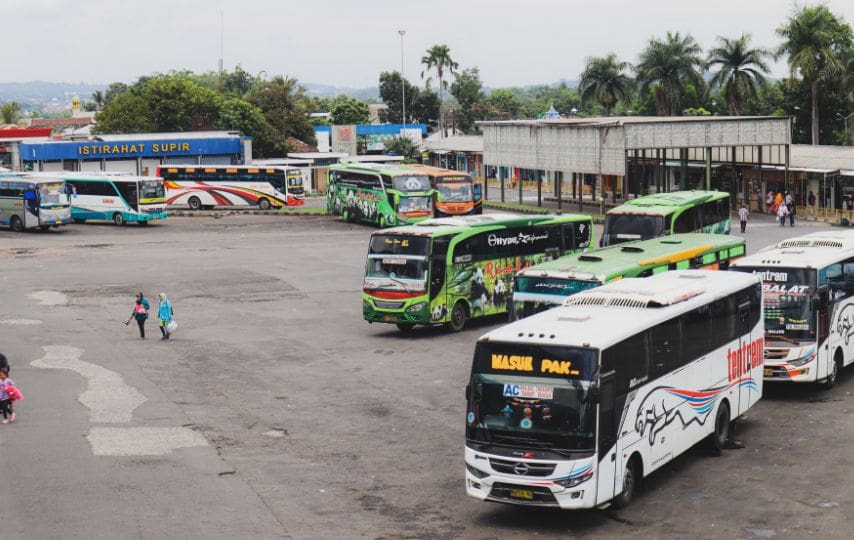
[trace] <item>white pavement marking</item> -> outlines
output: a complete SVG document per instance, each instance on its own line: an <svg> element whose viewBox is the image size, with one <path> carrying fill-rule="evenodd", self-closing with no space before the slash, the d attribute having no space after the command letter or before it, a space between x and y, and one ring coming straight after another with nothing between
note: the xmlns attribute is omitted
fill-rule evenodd
<svg viewBox="0 0 854 540"><path fill-rule="evenodd" d="M97 423L126 423L131 421L133 412L137 407L146 401L146 397L135 388L124 383L120 375L97 365L79 360L82 350L74 347L66 346L44 346L45 356L30 363L34 367L72 370L88 380L88 389L78 396L79 401L91 410L91 421Z"/></svg>
<svg viewBox="0 0 854 540"><path fill-rule="evenodd" d="M49 306L53 306L68 305L68 298L65 294L55 291L35 291L29 295L29 297L40 302L40 305Z"/></svg>
<svg viewBox="0 0 854 540"><path fill-rule="evenodd" d="M0 319L0 325L8 325L12 326L16 325L27 326L40 325L44 322L40 320L24 319Z"/></svg>
<svg viewBox="0 0 854 540"><path fill-rule="evenodd" d="M90 430L88 437L94 456L153 456L170 454L173 450L178 448L207 446L207 441L200 433L184 427L95 427Z"/></svg>

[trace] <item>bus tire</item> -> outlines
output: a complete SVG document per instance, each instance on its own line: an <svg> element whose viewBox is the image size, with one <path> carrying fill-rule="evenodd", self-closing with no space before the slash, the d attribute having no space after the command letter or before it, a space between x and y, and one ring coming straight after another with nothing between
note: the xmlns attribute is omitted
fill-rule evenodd
<svg viewBox="0 0 854 540"><path fill-rule="evenodd" d="M123 215L119 212L115 212L117 213L114 213L112 221L113 221L115 225L121 226L125 224L125 221Z"/></svg>
<svg viewBox="0 0 854 540"><path fill-rule="evenodd" d="M399 330L403 332L407 332L407 333L412 331L415 325L411 323L397 323L396 327L397 326Z"/></svg>
<svg viewBox="0 0 854 540"><path fill-rule="evenodd" d="M379 217L379 222L378 224L381 229L386 227L387 224L386 223L385 216L381 214Z"/></svg>
<svg viewBox="0 0 854 540"><path fill-rule="evenodd" d="M633 499L639 484L640 469L638 465L638 460L637 456L632 456L627 463L624 475L621 492L614 497L613 501L616 508L621 509L627 507Z"/></svg>
<svg viewBox="0 0 854 540"><path fill-rule="evenodd" d="M12 216L10 223L10 227L13 232L20 233L24 231L23 223L19 216Z"/></svg>
<svg viewBox="0 0 854 540"><path fill-rule="evenodd" d="M454 306L452 310L450 320L448 324L450 329L455 332L461 331L465 326L467 318L467 309L465 303L459 300Z"/></svg>
<svg viewBox="0 0 854 540"><path fill-rule="evenodd" d="M345 222L351 222L351 217L349 209L345 208L344 208L341 215Z"/></svg>
<svg viewBox="0 0 854 540"><path fill-rule="evenodd" d="M259 198L257 203L260 210L269 210L271 206L270 200L266 198L262 197L260 198Z"/></svg>
<svg viewBox="0 0 854 540"><path fill-rule="evenodd" d="M731 420L730 419L730 411L728 403L725 399L720 405L715 416L714 431L711 438L712 448L716 455L720 455L725 447L729 437Z"/></svg>
<svg viewBox="0 0 854 540"><path fill-rule="evenodd" d="M822 385L823 389L828 390L834 387L838 381L839 373L842 367L843 359L843 355L841 349L838 349L834 355L831 371L827 378L823 381Z"/></svg>
<svg viewBox="0 0 854 540"><path fill-rule="evenodd" d="M201 202L199 198L195 196L193 196L189 198L187 203L190 209L196 211L201 209Z"/></svg>

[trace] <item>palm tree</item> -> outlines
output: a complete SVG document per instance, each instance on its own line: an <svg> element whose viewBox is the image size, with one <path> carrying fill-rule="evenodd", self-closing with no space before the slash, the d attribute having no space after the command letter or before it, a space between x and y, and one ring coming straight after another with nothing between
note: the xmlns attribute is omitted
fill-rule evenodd
<svg viewBox="0 0 854 540"><path fill-rule="evenodd" d="M105 94L101 90L97 90L92 93L91 97L94 104L97 110L102 110L104 106L105 102Z"/></svg>
<svg viewBox="0 0 854 540"><path fill-rule="evenodd" d="M750 34L742 34L739 38L731 39L718 36L719 46L709 51L708 64L709 68L716 65L720 67L710 81L710 86L721 86L730 114L736 116L740 115L748 97L757 97L757 88L766 84L764 75L771 72L763 59L767 53L764 49L749 48Z"/></svg>
<svg viewBox="0 0 854 540"><path fill-rule="evenodd" d="M692 83L698 88L704 88L704 81L701 74L704 63L700 57L701 49L691 35L681 36L678 32L674 34L668 32L664 41L652 38L640 56L640 60L635 69L641 92L645 93L652 89L655 95L657 115L672 115L676 114L680 96L688 83Z"/></svg>
<svg viewBox="0 0 854 540"><path fill-rule="evenodd" d="M620 62L614 52L604 57L590 57L586 59L586 65L584 70L580 75L578 88L581 93L582 100L594 98L606 109L606 116L610 116L613 108L618 100L628 100L633 83L632 79L623 72L628 68L628 62Z"/></svg>
<svg viewBox="0 0 854 540"><path fill-rule="evenodd" d="M792 80L798 72L809 85L811 96L811 141L815 146L819 141L818 85L820 81L834 78L843 68L841 56L843 50L850 46L852 41L852 31L850 26L835 15L824 5L806 6L795 10L783 26L777 28L776 33L784 40L775 53L777 58L787 55Z"/></svg>
<svg viewBox="0 0 854 540"><path fill-rule="evenodd" d="M444 134L444 126L442 104L443 90L448 88L448 82L445 78L446 72L451 75L454 75L459 66L450 56L448 45L435 45L426 51L426 55L422 57L421 63L425 65L425 70L420 73L422 78L431 70L435 71L438 80L440 108L440 129ZM425 81L426 88L429 89L433 79L430 75Z"/></svg>

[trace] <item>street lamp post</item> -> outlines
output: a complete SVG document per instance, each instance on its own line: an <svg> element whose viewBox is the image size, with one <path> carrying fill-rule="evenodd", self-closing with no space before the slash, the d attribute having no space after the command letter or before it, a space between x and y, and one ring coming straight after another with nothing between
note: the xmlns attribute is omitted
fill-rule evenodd
<svg viewBox="0 0 854 540"><path fill-rule="evenodd" d="M847 144L851 141L849 139L848 126L848 122L851 117L854 116L854 112L844 116L840 113L836 113L838 117L842 118L844 122L845 143Z"/></svg>
<svg viewBox="0 0 854 540"><path fill-rule="evenodd" d="M402 104L402 123L405 130L406 124L406 118L405 95L405 88L404 65L404 42L405 30L398 30L398 34L400 35L401 45L401 82Z"/></svg>

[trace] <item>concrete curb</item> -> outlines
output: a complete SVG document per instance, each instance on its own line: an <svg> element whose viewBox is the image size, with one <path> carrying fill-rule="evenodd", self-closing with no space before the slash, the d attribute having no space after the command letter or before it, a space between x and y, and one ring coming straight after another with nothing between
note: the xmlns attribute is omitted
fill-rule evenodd
<svg viewBox="0 0 854 540"><path fill-rule="evenodd" d="M210 217L219 218L231 215L263 215L283 217L326 217L330 215L325 211L321 212L292 211L270 210L168 210L168 217Z"/></svg>
<svg viewBox="0 0 854 540"><path fill-rule="evenodd" d="M520 207L516 206L504 206L503 203L497 203L489 201L484 201L483 205L488 208L513 212L536 215L550 214L554 213L559 215L568 214L585 214L588 212L579 212L570 208L565 208L561 210L557 210L556 208L543 208L532 206L524 206ZM594 223L599 224L604 223L604 220L599 218L594 217L593 219Z"/></svg>

